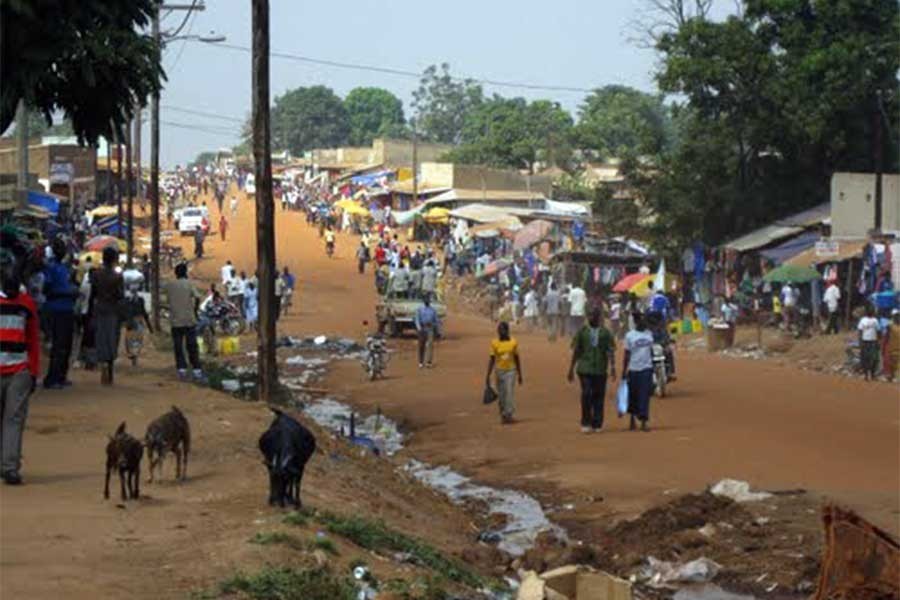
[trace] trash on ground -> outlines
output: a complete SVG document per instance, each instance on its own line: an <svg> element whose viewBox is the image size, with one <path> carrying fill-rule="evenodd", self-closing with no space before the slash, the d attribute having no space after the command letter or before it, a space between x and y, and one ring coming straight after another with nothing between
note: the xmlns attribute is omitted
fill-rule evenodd
<svg viewBox="0 0 900 600"><path fill-rule="evenodd" d="M632 583L604 572L579 565L569 565L545 572L539 575L533 571L524 572L517 596L517 600L632 600Z"/></svg>
<svg viewBox="0 0 900 600"><path fill-rule="evenodd" d="M686 583L704 583L712 581L721 569L721 565L704 557L680 564L659 560L651 556L647 558L647 563L639 572L638 577L653 587L665 586L669 584Z"/></svg>
<svg viewBox="0 0 900 600"><path fill-rule="evenodd" d="M766 492L751 492L749 483L744 481L729 479L723 479L710 488L710 492L714 495L729 498L737 502L753 502L771 498L773 494Z"/></svg>
<svg viewBox="0 0 900 600"><path fill-rule="evenodd" d="M706 584L685 587L678 590L674 595L672 600L755 600L754 596L742 594L737 594L729 592L714 584Z"/></svg>

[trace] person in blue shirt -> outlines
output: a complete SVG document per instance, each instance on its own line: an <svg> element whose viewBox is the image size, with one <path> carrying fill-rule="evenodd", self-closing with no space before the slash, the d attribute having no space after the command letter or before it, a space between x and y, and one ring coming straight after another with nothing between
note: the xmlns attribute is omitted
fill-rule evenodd
<svg viewBox="0 0 900 600"><path fill-rule="evenodd" d="M431 305L430 297L427 294L422 305L417 310L414 319L415 326L418 334L418 365L420 369L424 367L433 368L433 347L434 339L439 330L440 324L439 318L436 311Z"/></svg>
<svg viewBox="0 0 900 600"><path fill-rule="evenodd" d="M648 282L648 288L652 294L647 311L648 315L656 313L663 323L667 323L671 310L670 302L662 290L654 290L654 286L653 282Z"/></svg>
<svg viewBox="0 0 900 600"><path fill-rule="evenodd" d="M71 268L64 262L67 252L65 242L60 238L55 238L51 246L53 257L44 268L44 294L46 298L43 308L46 314L51 346L49 367L43 382L45 389L61 389L72 384L67 378L73 339L75 317L74 313L75 301L79 293L78 288L74 285Z"/></svg>

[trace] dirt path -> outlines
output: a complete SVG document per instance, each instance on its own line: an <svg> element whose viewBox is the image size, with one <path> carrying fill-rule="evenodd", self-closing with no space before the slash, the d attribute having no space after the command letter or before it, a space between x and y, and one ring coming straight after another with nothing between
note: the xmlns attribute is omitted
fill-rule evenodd
<svg viewBox="0 0 900 600"><path fill-rule="evenodd" d="M699 352L680 352L680 378L666 399L653 401L651 434L626 432L609 401L606 406L607 428L601 435L585 436L578 429L578 388L564 381L569 349L563 342L550 343L541 335L518 330L526 381L517 394L519 425L501 428L493 407L482 407L479 398L493 324L476 315L450 314L447 339L436 346L437 369L421 371L416 368L412 338L391 343L399 352L391 362L389 379L373 384L363 381L357 365L347 364L332 372L331 383L359 406L373 410L379 404L387 413L406 421L415 433L409 450L429 461L452 464L488 482L557 491L555 495L577 503L570 520L589 522L601 516L634 514L674 492L695 491L723 477L741 478L767 489L805 488L848 504L892 532L900 532L900 395L897 386L819 374L764 362L735 360ZM341 235L335 259L328 259L314 230L306 226L301 214L277 212L278 259L299 274L298 314L282 320L278 330L291 333L337 333L360 337L362 319L371 319L375 297L371 275L358 276L352 256L358 239ZM233 228L234 241L212 246L211 258L199 267L211 276L227 257L249 269L254 255L249 205ZM601 496L605 502L577 502Z"/></svg>
<svg viewBox="0 0 900 600"><path fill-rule="evenodd" d="M452 314L447 339L437 345L435 370L419 371L414 363L412 338L390 343L396 349L386 381L366 383L357 363L339 363L329 376L330 385L357 407L373 410L378 405L413 431L408 452L432 463L448 463L486 482L529 489L548 504L574 503L574 508L553 516L581 536L608 525L611 517L629 516L678 492L695 491L722 477L745 479L762 488L806 488L848 504L890 531L898 532L900 411L896 387L821 375L770 364L682 353L672 397L652 403L652 433L628 433L607 402L607 429L589 437L578 433L577 388L566 383L567 346L549 343L540 335L519 331L526 383L517 393L519 424L501 428L494 408L480 405L480 390L493 326L479 316ZM271 549L246 544L249 537L279 517L263 505L265 479L254 444L270 418L264 407L171 380L170 357L152 354L140 369L123 368L116 388L102 388L95 373L74 372L75 388L55 393L40 392L33 398L25 442L24 488L0 488L0 595L4 598L176 598L242 568L253 568L271 558ZM358 241L341 235L336 258L326 259L321 241L299 213L276 213L278 266L286 265L300 277L294 312L279 323L280 333L326 333L360 337L375 301L371 275L358 276L351 255ZM472 524L460 511L396 478L383 460L359 464L325 453L315 461L304 484L306 503L383 516L409 533L426 534L443 548L459 549L472 539ZM189 412L197 441L189 484L144 486L147 499L123 509L101 498L105 437L124 418L136 434L174 402ZM193 267L198 274L215 280L225 259L250 272L255 261L255 226L250 203L243 202L224 243L210 236L206 258ZM252 349L253 337L244 337L244 350Z"/></svg>

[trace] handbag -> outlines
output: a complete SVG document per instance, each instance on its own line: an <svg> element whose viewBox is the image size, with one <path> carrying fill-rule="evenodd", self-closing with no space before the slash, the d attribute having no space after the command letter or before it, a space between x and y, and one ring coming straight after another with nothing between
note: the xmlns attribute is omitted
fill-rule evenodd
<svg viewBox="0 0 900 600"><path fill-rule="evenodd" d="M483 396L483 404L487 405L493 403L498 399L498 395L496 391L489 385L491 384L486 384L484 389Z"/></svg>
<svg viewBox="0 0 900 600"><path fill-rule="evenodd" d="M617 408L618 416L621 417L628 412L628 407L629 391L626 377L622 377L617 390Z"/></svg>

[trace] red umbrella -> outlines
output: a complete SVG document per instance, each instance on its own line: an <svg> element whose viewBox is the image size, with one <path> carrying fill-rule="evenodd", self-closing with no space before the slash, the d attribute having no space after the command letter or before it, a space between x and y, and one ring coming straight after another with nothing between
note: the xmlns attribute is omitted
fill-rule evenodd
<svg viewBox="0 0 900 600"><path fill-rule="evenodd" d="M100 252L107 247L111 246L119 248L119 241L116 237L108 235L98 235L86 242L84 247L86 251Z"/></svg>
<svg viewBox="0 0 900 600"><path fill-rule="evenodd" d="M636 285L646 278L651 277L651 275L642 273L634 273L626 276L615 284L612 289L613 292L622 293L627 293Z"/></svg>

